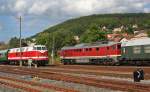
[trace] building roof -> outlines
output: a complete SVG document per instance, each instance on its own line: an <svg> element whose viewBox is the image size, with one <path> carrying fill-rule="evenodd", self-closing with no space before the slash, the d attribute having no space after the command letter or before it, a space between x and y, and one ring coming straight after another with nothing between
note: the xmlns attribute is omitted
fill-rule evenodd
<svg viewBox="0 0 150 92"><path fill-rule="evenodd" d="M106 42L98 42L90 43L86 43L78 44L74 46L66 46L62 48L62 50L71 49L76 49L85 48L98 47L109 46L119 43L117 42L112 42L106 41L108 42L104 41Z"/></svg>
<svg viewBox="0 0 150 92"><path fill-rule="evenodd" d="M122 47L130 46L134 46L145 45L150 45L150 38L143 38L139 39L131 40L124 42L122 42Z"/></svg>

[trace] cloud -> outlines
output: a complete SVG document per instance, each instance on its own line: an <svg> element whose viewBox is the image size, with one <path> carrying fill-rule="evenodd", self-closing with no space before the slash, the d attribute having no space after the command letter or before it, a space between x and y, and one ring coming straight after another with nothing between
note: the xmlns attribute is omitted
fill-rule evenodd
<svg viewBox="0 0 150 92"><path fill-rule="evenodd" d="M68 19L81 16L85 16L93 14L99 14L118 13L134 13L143 12L150 13L150 0L0 0L0 30L5 30L4 33L7 37L9 33L12 36L17 35L16 31L13 31L11 34L10 30L17 30L15 29L19 28L18 21L16 21L17 16L23 15L22 26L22 27L24 34L24 36L30 36L41 31L49 26L59 23ZM4 38L2 37L1 37L2 40ZM3 36L2 33L0 34Z"/></svg>
<svg viewBox="0 0 150 92"><path fill-rule="evenodd" d="M28 13L31 14L39 15L47 13L48 11L52 11L53 9L56 10L54 8L57 7L58 3L59 2L53 1L49 3L48 3L45 1L46 2L42 1L38 1L40 2L33 3L33 4L29 9ZM53 8L51 7L55 7Z"/></svg>
<svg viewBox="0 0 150 92"><path fill-rule="evenodd" d="M14 10L20 12L24 11L27 7L27 2L26 2L23 0L17 0L14 7Z"/></svg>
<svg viewBox="0 0 150 92"><path fill-rule="evenodd" d="M98 14L115 13L119 13L136 12L134 13L141 12L146 12L146 13L150 12L150 2L147 0L0 0L0 14L3 14L17 16L23 15L21 16L29 16L32 18L26 19L25 23L29 28L37 23L44 23L44 21L52 25L63 21L70 18L93 14ZM35 21L36 19L36 23Z"/></svg>
<svg viewBox="0 0 150 92"><path fill-rule="evenodd" d="M150 11L150 7L145 7L149 5L150 5L150 2L147 0L108 0L69 0L31 0L2 0L0 3L2 3L1 7L0 8L1 11L0 12L4 13L6 12L12 14L21 15L19 14L26 15L44 16L54 17L75 16L77 16L86 15L98 13L114 13L139 12L148 12Z"/></svg>

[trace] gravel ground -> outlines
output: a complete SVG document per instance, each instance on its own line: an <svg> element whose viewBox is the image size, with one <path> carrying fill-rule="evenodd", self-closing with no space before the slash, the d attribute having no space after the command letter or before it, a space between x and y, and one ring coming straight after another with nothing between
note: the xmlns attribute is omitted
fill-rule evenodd
<svg viewBox="0 0 150 92"><path fill-rule="evenodd" d="M14 88L3 86L5 85L0 85L0 92L24 92L22 90Z"/></svg>
<svg viewBox="0 0 150 92"><path fill-rule="evenodd" d="M81 92L123 92L121 91L117 91L109 89L95 87L93 86L84 85L84 84L70 83L62 81L58 81L54 80L46 79L39 78L38 80L37 78L38 82L42 83L46 83L57 86L63 88L67 88L77 90ZM30 81L35 79L31 78L31 76L24 76L20 79L22 79Z"/></svg>
<svg viewBox="0 0 150 92"><path fill-rule="evenodd" d="M84 85L84 84L70 83L62 81L51 80L45 79L41 79L40 82L43 83L47 83L61 87L66 88L77 90L81 92L123 92L121 91L116 91L109 89L100 88L92 86Z"/></svg>
<svg viewBox="0 0 150 92"><path fill-rule="evenodd" d="M41 78L37 81L43 83L48 83L59 87L72 89L81 91L82 92L123 92L121 91L117 91L109 89L100 88L92 86L84 85L85 84L70 83L62 81L51 80L47 79L41 79ZM75 76L79 76L92 78L101 79L106 79L119 80L124 81L133 82L133 79L129 78L120 78L116 77L104 76L90 75L86 74L82 74L68 73L62 73L61 71L61 74L66 74ZM0 75L5 76L13 77L16 78L24 80L32 81L34 80L35 82L34 78L31 78L33 77L29 75L27 76L22 76L14 74L4 73L0 72ZM146 84L150 84L150 80L143 80L139 83ZM9 92L20 92L18 91L8 91ZM7 91L3 91L1 92L7 92ZM0 90L0 92L2 91Z"/></svg>
<svg viewBox="0 0 150 92"><path fill-rule="evenodd" d="M22 90L14 88L8 87L4 85L0 84L0 92L24 92ZM19 75L17 75L5 73L0 72L0 75L3 76L9 76L14 77Z"/></svg>
<svg viewBox="0 0 150 92"><path fill-rule="evenodd" d="M67 88L77 90L81 92L123 92L121 91L112 90L110 89L100 88L92 86L84 85L85 84L70 83L62 81L59 81L46 79L38 78L40 79L35 78L38 80L37 82L43 83L47 83L53 85L64 88ZM22 76L14 74L6 73L4 73L0 72L0 75L3 76L13 77L19 79L30 81L36 81L33 77L32 79L32 76L28 75L29 76ZM9 91L12 92L21 92L19 91ZM4 92L8 92L6 91L1 91Z"/></svg>
<svg viewBox="0 0 150 92"><path fill-rule="evenodd" d="M62 81L51 80L47 79L35 78L31 78L33 77L29 75L27 76L22 76L15 74L6 73L0 72L1 77L2 76L6 76L15 78L25 80L31 81L35 81L43 83L49 83L49 84L64 88L67 88L77 90L83 92L121 92L123 91L118 91L104 88L100 88L92 86L84 85L85 84L70 83ZM100 79L108 79L115 80L124 81L133 82L133 79L129 78L123 78L108 76L96 75L92 74L94 75L90 74L78 74L71 72L73 73L65 73L61 72L57 72L55 73L66 74L74 76L77 76L86 77ZM23 92L16 89L10 89L12 88L8 89L7 87L3 87L3 85L1 88L1 83L0 86L0 92L21 92ZM144 84L150 84L150 80L143 80L139 83ZM1 90L2 88L2 91Z"/></svg>

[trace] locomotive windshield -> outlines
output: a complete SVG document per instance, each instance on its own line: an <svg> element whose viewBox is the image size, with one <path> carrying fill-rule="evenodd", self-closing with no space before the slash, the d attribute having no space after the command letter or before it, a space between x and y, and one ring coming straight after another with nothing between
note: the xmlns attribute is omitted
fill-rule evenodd
<svg viewBox="0 0 150 92"><path fill-rule="evenodd" d="M47 50L47 48L45 47L34 47L34 50Z"/></svg>

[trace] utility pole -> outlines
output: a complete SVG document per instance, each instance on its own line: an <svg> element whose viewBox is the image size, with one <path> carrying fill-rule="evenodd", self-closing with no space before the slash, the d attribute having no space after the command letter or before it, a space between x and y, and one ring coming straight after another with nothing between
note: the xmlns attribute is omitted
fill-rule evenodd
<svg viewBox="0 0 150 92"><path fill-rule="evenodd" d="M55 44L55 40L53 35L53 39L52 48L51 56L52 60L51 58L51 63L53 66L54 62L54 54Z"/></svg>
<svg viewBox="0 0 150 92"><path fill-rule="evenodd" d="M19 65L22 66L22 48L21 35L22 23L22 17L20 15L19 19L20 25L20 39L19 37L20 41L20 58Z"/></svg>

